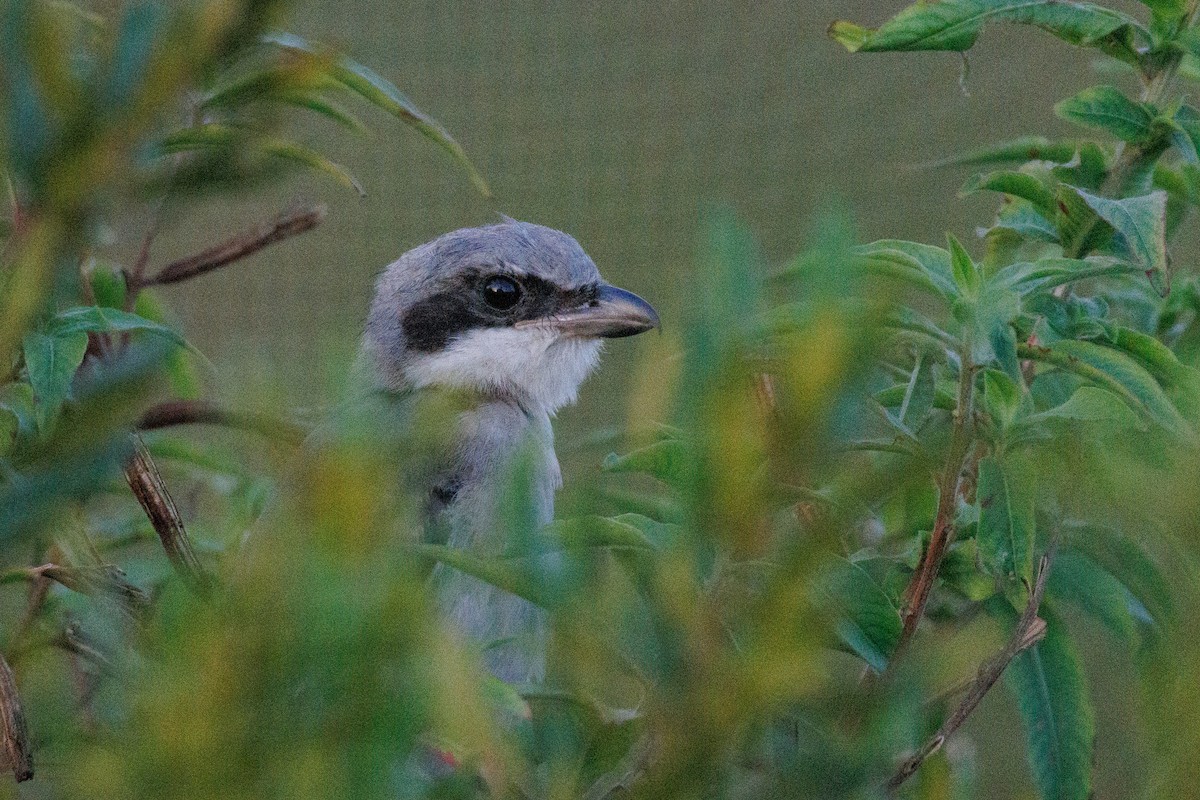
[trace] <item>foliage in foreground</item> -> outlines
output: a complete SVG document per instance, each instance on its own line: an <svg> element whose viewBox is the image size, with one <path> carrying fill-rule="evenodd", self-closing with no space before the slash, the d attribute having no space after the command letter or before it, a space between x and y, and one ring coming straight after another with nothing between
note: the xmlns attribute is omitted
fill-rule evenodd
<svg viewBox="0 0 1200 800"><path fill-rule="evenodd" d="M145 205L177 220L205 198L270 180L288 163L358 186L338 165L278 132L293 108L354 128L361 124L338 100L356 97L396 115L468 165L454 141L383 78L349 59L278 32L274 4L136 5L108 20L60 3L12 2L3 7L3 161L13 208L0 271L0 537L7 622L0 633L0 758L47 796L132 797L555 797L970 796L1001 732L957 730L996 683L1004 682L1024 728L1032 783L1044 798L1086 798L1093 788L1097 727L1084 662L1094 632L1134 666L1151 758L1135 777L1144 793L1183 796L1195 783L1194 607L1200 371L1200 287L1166 247L1200 197L1200 112L1175 95L1177 78L1198 75L1195 2L1146 2L1150 23L1086 3L947 0L915 5L875 30L837 22L830 33L852 50L967 50L988 20L1029 24L1119 62L1143 88L1137 100L1109 85L1084 90L1057 107L1096 138L1003 142L945 163L987 168L963 190L999 192L1002 206L976 247L885 241L858 248L836 219L819 225L808 253L771 272L735 221L712 214L697 264L702 288L681 352L670 421L606 461L599 488L578 493L554 527L537 532L522 523L521 467L514 467L510 553L494 561L418 543L418 499L396 496L395 468L438 446L441 409L380 431L370 424L305 451L249 538L277 470L302 434L289 425L198 400L197 361L155 293L319 224L320 210L297 209L193 257L150 270L151 231L134 264L108 264L106 242L122 217ZM506 687L482 675L477 654L436 619L422 580L435 559L500 585L550 609L554 631L546 685ZM217 445L169 429L195 421L230 426L242 433ZM656 360L643 382L665 380Z"/></svg>

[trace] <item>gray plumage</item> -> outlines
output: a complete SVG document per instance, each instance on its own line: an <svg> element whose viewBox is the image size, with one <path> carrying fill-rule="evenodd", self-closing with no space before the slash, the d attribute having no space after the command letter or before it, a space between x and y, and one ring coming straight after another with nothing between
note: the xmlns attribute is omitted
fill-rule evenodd
<svg viewBox="0 0 1200 800"><path fill-rule="evenodd" d="M580 384L597 364L601 338L633 335L658 325L654 310L638 297L604 283L593 261L572 237L550 228L506 219L500 224L454 231L412 250L385 269L378 281L363 340L363 360L375 389L394 403L408 403L431 391L452 391L458 399L449 446L417 476L418 490L426 494L428 536L481 555L495 556L506 548L500 521L515 458L525 458L535 525L552 521L554 496L561 483L550 418L563 406L573 402ZM488 666L497 677L512 682L539 681L544 675L545 614L532 604L453 569L438 566L432 577L440 609L467 636L483 644L502 641L485 652Z"/></svg>

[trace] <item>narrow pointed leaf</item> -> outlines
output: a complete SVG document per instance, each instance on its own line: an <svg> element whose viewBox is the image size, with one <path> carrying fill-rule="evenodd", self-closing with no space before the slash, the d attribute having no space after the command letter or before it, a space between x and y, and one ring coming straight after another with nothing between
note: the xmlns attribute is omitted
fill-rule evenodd
<svg viewBox="0 0 1200 800"><path fill-rule="evenodd" d="M1106 132L1125 142L1136 143L1144 141L1150 136L1155 116L1153 109L1146 105L1129 99L1124 93L1112 86L1102 85L1087 89L1072 97L1062 101L1055 107L1056 114L1069 121Z"/></svg>
<svg viewBox="0 0 1200 800"><path fill-rule="evenodd" d="M856 249L855 254L861 257L866 268L872 271L909 281L933 291L947 299L957 296L958 291L955 282L949 254L946 250L933 246L898 240L881 240Z"/></svg>
<svg viewBox="0 0 1200 800"><path fill-rule="evenodd" d="M1122 238L1125 249L1132 261L1152 275L1164 281L1168 278L1168 260L1166 242L1166 219L1167 195L1165 191L1158 190L1146 195L1119 199L1110 199L1093 195L1081 189L1074 189L1080 198L1102 219L1110 225Z"/></svg>
<svg viewBox="0 0 1200 800"><path fill-rule="evenodd" d="M1016 657L1006 672L1006 684L1015 695L1025 729L1027 757L1035 784L1043 800L1086 800L1091 794L1095 720L1079 657L1067 631L1059 620L1049 614L1044 603L1042 616L1047 619L1046 635L1040 642Z"/></svg>
<svg viewBox="0 0 1200 800"><path fill-rule="evenodd" d="M877 672L883 672L899 638L902 626L900 613L896 605L870 574L859 565L844 559L836 559L832 567L821 582L821 589L840 617L836 624L837 635L849 649L861 658Z"/></svg>
<svg viewBox="0 0 1200 800"><path fill-rule="evenodd" d="M1005 467L997 458L989 456L980 461L976 494L979 507L979 525L977 539L980 556L990 574L1020 579L1029 589L1033 586L1034 498L1031 490L1006 471Z"/></svg>
<svg viewBox="0 0 1200 800"><path fill-rule="evenodd" d="M437 144L467 171L470 178L482 194L490 197L490 191L484 179L466 155L460 144L435 120L423 112L392 83L367 67L345 56L336 56L331 70L334 77L368 102L387 111L415 128L424 136ZM312 55L319 55L323 52L315 45L300 37L288 33L276 32L263 36L263 41L286 50Z"/></svg>
<svg viewBox="0 0 1200 800"><path fill-rule="evenodd" d="M1019 163L1036 160L1064 163L1072 160L1082 144L1076 140L1053 140L1039 136L1028 136L998 143L957 155L949 156L921 165L928 168L956 166L980 166Z"/></svg>
<svg viewBox="0 0 1200 800"><path fill-rule="evenodd" d="M29 381L37 398L37 417L39 427L45 427L54 417L68 396L72 380L85 355L88 342L87 334L79 331L52 333L31 332L24 337L24 358Z"/></svg>
<svg viewBox="0 0 1200 800"><path fill-rule="evenodd" d="M947 235L951 264L955 282L962 294L968 297L975 297L978 293L981 281L979 271L970 256L957 238L951 234Z"/></svg>
<svg viewBox="0 0 1200 800"><path fill-rule="evenodd" d="M963 195L984 191L993 191L1025 199L1031 203L1038 212L1044 216L1052 216L1055 209L1055 193L1034 175L1016 171L1002 170L975 176L967 181L960 191Z"/></svg>
<svg viewBox="0 0 1200 800"><path fill-rule="evenodd" d="M830 36L852 52L916 51L923 50L966 51L974 45L982 28L989 23L1006 22L1034 25L1074 45L1103 47L1128 51L1127 37L1135 33L1148 40L1149 35L1135 19L1119 12L1090 3L1053 0L942 0L942 2L920 3L910 6L875 30L841 20L830 27Z"/></svg>

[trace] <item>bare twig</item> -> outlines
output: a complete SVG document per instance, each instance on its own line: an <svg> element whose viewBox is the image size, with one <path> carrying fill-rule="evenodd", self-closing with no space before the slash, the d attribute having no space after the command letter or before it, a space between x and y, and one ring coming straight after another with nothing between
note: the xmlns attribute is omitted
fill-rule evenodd
<svg viewBox="0 0 1200 800"><path fill-rule="evenodd" d="M292 444L300 444L307 434L302 427L267 414L231 411L208 401L192 401L180 400L161 403L148 409L137 423L137 430L147 431L182 425L216 425L254 432L268 438L276 439Z"/></svg>
<svg viewBox="0 0 1200 800"><path fill-rule="evenodd" d="M971 426L974 378L974 368L969 359L968 354L964 352L960 367L958 399L954 413L952 439L944 470L939 480L939 499L930 541L905 592L902 613L902 632L887 667L888 674L904 654L923 615L942 561L955 535L954 518L956 510L960 478L971 450Z"/></svg>
<svg viewBox="0 0 1200 800"><path fill-rule="evenodd" d="M15 677L7 661L0 654L0 768L11 770L19 783L33 777L33 765L25 718L16 686Z"/></svg>
<svg viewBox="0 0 1200 800"><path fill-rule="evenodd" d="M1013 659L1042 639L1046 631L1046 623L1038 615L1057 544L1052 542L1049 549L1041 558L1031 597L1012 634L1002 650L981 664L974 679L966 687L964 697L934 735L914 754L905 760L887 784L887 793L892 794L920 768L924 761L941 749L947 739L963 724L1002 675Z"/></svg>
<svg viewBox="0 0 1200 800"><path fill-rule="evenodd" d="M284 212L252 229L242 232L219 244L195 254L173 262L151 277L138 276L127 272L126 277L131 293L145 286L164 285L184 281L207 273L247 257L272 244L311 230L324 220L326 213L325 206L317 205Z"/></svg>
<svg viewBox="0 0 1200 800"><path fill-rule="evenodd" d="M125 476L130 487L158 535L169 558L178 573L199 593L206 594L212 587L212 580L199 561L195 554L178 510L150 454L138 437L134 434L135 451L125 465Z"/></svg>

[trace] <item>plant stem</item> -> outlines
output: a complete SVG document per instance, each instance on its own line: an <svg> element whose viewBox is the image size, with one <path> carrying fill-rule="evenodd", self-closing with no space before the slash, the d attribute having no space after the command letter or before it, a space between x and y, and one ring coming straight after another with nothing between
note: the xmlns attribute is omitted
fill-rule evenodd
<svg viewBox="0 0 1200 800"><path fill-rule="evenodd" d="M162 285L180 282L199 276L247 257L272 244L313 229L325 219L326 207L318 205L305 207L285 212L249 230L244 231L223 242L198 253L170 263L155 275L148 278L131 273L125 275L132 294L147 286Z"/></svg>
<svg viewBox="0 0 1200 800"><path fill-rule="evenodd" d="M1041 558L1037 575L1029 602L1004 648L998 653L981 664L974 679L966 688L966 695L933 736L913 755L905 760L885 786L890 796L921 767L924 761L937 752L951 735L960 728L999 679L1013 659L1045 637L1046 624L1038 615L1050 569L1056 550L1056 541L1052 541L1049 549Z"/></svg>
<svg viewBox="0 0 1200 800"><path fill-rule="evenodd" d="M125 466L125 475L130 488L158 534L169 559L179 574L201 595L206 595L212 589L213 581L196 556L178 510L150 454L138 437L133 435L135 450Z"/></svg>
<svg viewBox="0 0 1200 800"><path fill-rule="evenodd" d="M303 428L270 415L231 411L210 402L180 400L161 403L150 408L142 415L136 426L138 430L147 431L183 425L216 425L250 431L266 437L297 445L305 439L306 432Z"/></svg>
<svg viewBox="0 0 1200 800"><path fill-rule="evenodd" d="M33 778L33 764L24 713L16 687L15 677L7 661L0 654L0 766L13 772L17 782L21 782Z"/></svg>
<svg viewBox="0 0 1200 800"><path fill-rule="evenodd" d="M972 445L971 420L973 414L974 368L968 348L964 348L961 354L957 404L954 414L952 438L944 470L938 483L939 495L934 524L929 543L906 590L902 614L902 631L896 647L889 661L885 674L890 673L906 651L922 617L942 561L955 533L954 522L960 478Z"/></svg>

